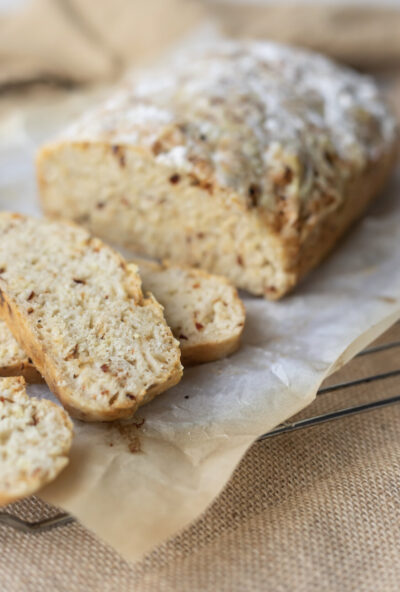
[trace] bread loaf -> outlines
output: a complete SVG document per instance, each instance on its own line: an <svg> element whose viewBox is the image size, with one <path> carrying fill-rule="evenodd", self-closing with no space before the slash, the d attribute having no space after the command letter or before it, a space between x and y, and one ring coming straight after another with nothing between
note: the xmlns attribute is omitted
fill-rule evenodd
<svg viewBox="0 0 400 592"><path fill-rule="evenodd" d="M2 506L34 493L55 478L68 463L68 455L72 440L72 423L63 409L57 405L44 399L29 398L25 389L25 381L21 376L11 378L0 378L0 505Z"/></svg>
<svg viewBox="0 0 400 592"><path fill-rule="evenodd" d="M113 419L131 416L139 406L178 382L182 373L179 347L164 319L161 306L152 298L143 298L138 275L126 266L125 262L117 253L83 229L69 223L47 221L3 212L0 216L0 312L18 342L43 376L49 387L59 398L72 415L88 421Z"/></svg>
<svg viewBox="0 0 400 592"><path fill-rule="evenodd" d="M178 55L160 69L127 81L107 102L94 109L39 152L37 160L38 180L43 208L48 215L69 218L82 223L98 235L152 257L195 266L228 277L236 286L275 300L287 292L330 251L339 238L381 190L394 164L397 127L375 84L369 78L334 63L317 54L272 43L222 41Z"/></svg>
<svg viewBox="0 0 400 592"><path fill-rule="evenodd" d="M224 277L212 275L200 270L166 263L162 265L144 260L134 260L138 266L143 290L152 292L163 307L166 320L176 338L180 343L182 363L186 365L213 361L231 354L238 348L245 321L245 310L236 290Z"/></svg>

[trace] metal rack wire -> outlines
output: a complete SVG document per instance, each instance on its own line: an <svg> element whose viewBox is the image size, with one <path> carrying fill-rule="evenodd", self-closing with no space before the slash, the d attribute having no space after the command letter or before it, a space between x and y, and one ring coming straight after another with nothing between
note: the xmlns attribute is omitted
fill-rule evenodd
<svg viewBox="0 0 400 592"><path fill-rule="evenodd" d="M259 437L257 441L262 441L279 435L315 426L350 416L400 403L400 395L393 396L354 406L346 407L333 411L292 422L286 422L269 432ZM24 533L39 533L75 522L75 518L66 513L60 513L52 517L34 522L30 522L6 512L0 512L0 525L6 525ZM317 391L317 396L322 396L333 392L340 391L356 386L389 379L400 375L400 368L387 372L374 374L361 378L322 387ZM400 348L400 341L396 340L383 344L369 347L357 354L356 358L369 355L396 348Z"/></svg>
<svg viewBox="0 0 400 592"><path fill-rule="evenodd" d="M295 431L301 429L318 425L348 416L355 415L368 411L392 405L400 402L400 395L394 396L362 404L343 408L330 412L293 422L286 422L269 432L260 436L258 440L261 441L281 434ZM365 377L320 388L316 395L319 396L357 386L400 376L400 369L371 375ZM356 358L377 353L396 348L400 348L400 341L396 340L380 345L367 348L357 354Z"/></svg>

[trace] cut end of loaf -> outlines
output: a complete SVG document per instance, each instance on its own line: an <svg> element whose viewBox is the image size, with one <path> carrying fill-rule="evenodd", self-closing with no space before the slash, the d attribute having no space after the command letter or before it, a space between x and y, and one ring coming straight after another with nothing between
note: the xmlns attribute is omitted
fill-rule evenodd
<svg viewBox="0 0 400 592"><path fill-rule="evenodd" d="M89 228L91 232L115 244L119 244L140 254L189 266L203 268L211 273L228 277L235 286L272 299L278 298L291 289L296 282L296 269L288 263L296 248L295 238L282 236L268 227L255 208L246 208L233 191L223 190L214 185L201 183L189 173L158 163L142 151L126 145L113 146L100 142L60 142L42 148L37 157L38 181L43 209L48 216L56 218L67 217ZM124 164L121 168L121 154Z"/></svg>
<svg viewBox="0 0 400 592"><path fill-rule="evenodd" d="M124 168L120 167L112 147L104 143L61 142L43 149L38 158L39 183L43 208L48 215L58 218L66 216L88 227L91 231L115 244L121 244L131 250L144 255L206 270L214 274L225 276L237 287L276 301L292 290L298 282L330 252L349 227L360 217L374 197L382 190L393 168L397 152L392 147L362 173L349 180L343 191L340 204L319 211L317 216L311 217L301 236L296 232L281 233L273 229L256 210L246 210L233 193L207 189L194 183L191 175L181 171L178 182L170 183L177 170L161 166L130 146L119 146L118 155L124 154Z"/></svg>
<svg viewBox="0 0 400 592"><path fill-rule="evenodd" d="M138 275L127 268L124 260L115 252L99 240L91 237L86 231L70 223L54 222L5 213L0 215L0 287L2 291L0 302L1 312L20 345L42 374L50 388L74 416L90 421L109 420L130 416L142 404L179 381L182 373L179 347L164 319L162 308L154 299L143 299Z"/></svg>
<svg viewBox="0 0 400 592"><path fill-rule="evenodd" d="M26 394L24 378L19 377L0 378L0 505L7 504L34 493L55 478L68 463L68 454L72 440L72 423L63 409L50 401L31 398Z"/></svg>

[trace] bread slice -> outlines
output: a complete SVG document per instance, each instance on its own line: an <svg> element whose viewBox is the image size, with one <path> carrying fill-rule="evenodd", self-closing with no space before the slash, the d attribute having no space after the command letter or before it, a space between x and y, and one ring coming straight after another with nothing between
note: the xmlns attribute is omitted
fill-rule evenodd
<svg viewBox="0 0 400 592"><path fill-rule="evenodd" d="M153 297L143 299L139 276L127 267L122 257L83 229L69 223L40 220L16 214L2 212L0 216L0 312L20 345L44 377L49 387L59 398L73 416L89 421L108 420L131 416L139 406L178 382L182 374L179 345L166 324L161 307Z"/></svg>
<svg viewBox="0 0 400 592"><path fill-rule="evenodd" d="M167 263L161 264L137 258L134 263L138 265L144 291L150 291L164 308L165 318L174 335L180 341L182 364L187 365L213 361L231 354L238 348L245 321L245 310L236 290L225 277L208 274L201 270Z"/></svg>
<svg viewBox="0 0 400 592"><path fill-rule="evenodd" d="M245 318L245 310L236 290L226 278L206 273L202 270L166 263L160 264L142 259L135 259L134 263L138 266L144 292L151 292L164 308L164 316L174 335L180 342L182 364L187 365L213 361L229 355L239 347L241 334L243 330ZM43 378L25 353L18 344L5 322L0 320L0 376L22 376L30 383L42 382Z"/></svg>
<svg viewBox="0 0 400 592"><path fill-rule="evenodd" d="M311 52L268 42L223 40L186 49L159 68L131 78L105 102L89 111L56 139L40 150L37 160L38 180L43 208L48 215L73 219L90 228L95 234L149 257L202 268L228 277L235 286L274 300L284 295L327 255L347 229L360 217L372 199L378 195L395 164L397 141L396 121L374 81Z"/></svg>
<svg viewBox="0 0 400 592"><path fill-rule="evenodd" d="M72 441L72 423L64 410L56 404L43 399L29 398L25 389L25 380L21 377L0 378L0 505L2 506L34 493L57 476L68 463L68 454Z"/></svg>
<svg viewBox="0 0 400 592"><path fill-rule="evenodd" d="M39 383L43 381L42 377L35 367L31 359L25 353L19 345L8 327L4 321L0 320L0 377L19 376L23 376L28 383Z"/></svg>

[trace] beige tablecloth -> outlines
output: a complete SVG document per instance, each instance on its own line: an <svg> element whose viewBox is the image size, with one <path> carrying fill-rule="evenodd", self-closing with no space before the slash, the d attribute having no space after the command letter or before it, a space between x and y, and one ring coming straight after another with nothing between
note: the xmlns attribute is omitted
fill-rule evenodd
<svg viewBox="0 0 400 592"><path fill-rule="evenodd" d="M158 548L138 564L130 565L78 524L35 535L21 534L0 525L0 592L93 592L152 592L159 591L178 592L214 590L221 592L281 591L296 592L398 591L400 579L400 405L274 438L254 445L238 468L226 490L200 520L180 535ZM393 378L322 396L301 415L306 416L344 406L400 393L400 377ZM400 347L388 351L358 358L329 379L330 383L400 368ZM35 498L10 506L7 510L33 520L56 512ZM400 325L396 325L381 341L400 340Z"/></svg>

